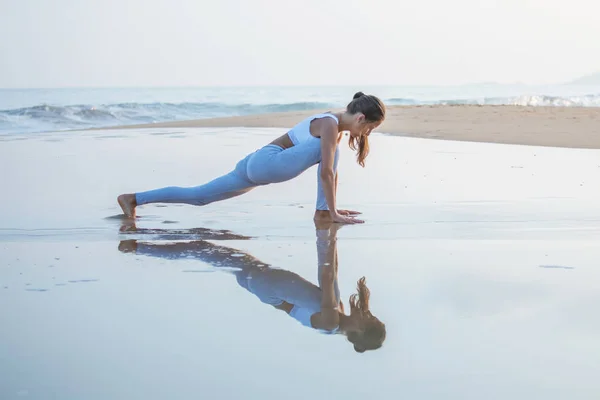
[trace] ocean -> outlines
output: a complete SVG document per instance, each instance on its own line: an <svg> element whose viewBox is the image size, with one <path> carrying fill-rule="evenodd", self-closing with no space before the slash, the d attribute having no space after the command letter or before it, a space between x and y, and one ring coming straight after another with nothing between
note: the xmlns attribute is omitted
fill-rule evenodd
<svg viewBox="0 0 600 400"><path fill-rule="evenodd" d="M141 88L68 88L46 89L0 89L0 134L21 134L82 129L94 127L107 127L121 125L244 115L261 113L344 107L358 90L378 96L388 105L467 104L480 104L570 107L600 107L600 85L555 85L537 86L484 83L453 86L299 87L219 87Z"/></svg>

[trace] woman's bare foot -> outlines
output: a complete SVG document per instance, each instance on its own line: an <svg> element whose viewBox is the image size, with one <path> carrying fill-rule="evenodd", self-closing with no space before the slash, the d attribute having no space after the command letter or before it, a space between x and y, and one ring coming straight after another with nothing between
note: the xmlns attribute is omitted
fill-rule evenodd
<svg viewBox="0 0 600 400"><path fill-rule="evenodd" d="M135 252L137 249L137 240L122 240L124 241L120 241L118 248L119 251L127 253Z"/></svg>
<svg viewBox="0 0 600 400"><path fill-rule="evenodd" d="M137 229L135 218L133 219L127 219L123 221L119 230L119 232L123 233L130 232L135 232Z"/></svg>
<svg viewBox="0 0 600 400"><path fill-rule="evenodd" d="M135 194L123 194L118 196L117 200L125 215L131 218L135 218L135 207L137 206L135 196Z"/></svg>

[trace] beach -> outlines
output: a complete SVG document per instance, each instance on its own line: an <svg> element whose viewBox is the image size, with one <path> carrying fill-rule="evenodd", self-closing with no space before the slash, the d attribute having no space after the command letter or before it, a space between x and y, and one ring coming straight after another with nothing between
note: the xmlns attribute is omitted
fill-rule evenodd
<svg viewBox="0 0 600 400"><path fill-rule="evenodd" d="M585 399L600 390L597 380L600 322L596 312L600 229L599 209L600 153L597 149L486 143L388 135L385 127L371 135L371 155L362 169L346 145L341 150L338 204L343 208L361 211L365 224L342 227L336 235L339 291L346 310L359 278L365 275L371 294L370 311L385 324L387 336L382 348L359 355L342 334L326 335L309 328L253 295L237 281L232 266L261 265L290 271L317 285L319 252L331 245L313 221L317 174L315 166L293 181L258 188L236 199L203 207L161 204L140 206L135 224L126 220L116 202L117 194L171 185L196 186L230 170L239 159L278 136L289 123L272 116L282 126L240 127L267 123L259 118L184 122L146 128L107 129L1 136L0 149L3 194L0 203L0 321L1 327L0 398L185 398L200 395L206 398L332 398L314 394L315 388L326 388L340 398L385 397L487 399ZM361 386L344 384L360 370ZM202 122L216 127L191 127Z"/></svg>
<svg viewBox="0 0 600 400"><path fill-rule="evenodd" d="M399 106L387 106L386 120L376 131L399 136L465 141L543 146L600 149L600 107L561 107L498 105L439 105ZM328 109L261 114L220 118L212 118L143 124L115 127L134 129L151 127L162 128L223 127L267 127L288 129L304 118L318 112L340 110Z"/></svg>
<svg viewBox="0 0 600 400"><path fill-rule="evenodd" d="M498 1L453 2L243 1L31 1L4 1L0 7L0 263L0 400L600 400L600 64L598 2ZM309 116L330 112L339 115L333 177L325 167L324 135L315 135ZM355 224L334 224L335 214L323 210L323 196L341 215L356 216ZM363 137L353 151L350 139L368 132L368 147Z"/></svg>

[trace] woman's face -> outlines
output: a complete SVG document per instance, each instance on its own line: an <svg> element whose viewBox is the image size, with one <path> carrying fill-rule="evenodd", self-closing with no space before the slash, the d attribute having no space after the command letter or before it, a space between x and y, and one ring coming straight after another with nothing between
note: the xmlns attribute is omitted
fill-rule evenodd
<svg viewBox="0 0 600 400"><path fill-rule="evenodd" d="M358 113L355 117L349 131L350 136L357 138L363 136L369 136L371 132L375 129L380 125L382 121L374 122L370 122L366 120L364 114Z"/></svg>

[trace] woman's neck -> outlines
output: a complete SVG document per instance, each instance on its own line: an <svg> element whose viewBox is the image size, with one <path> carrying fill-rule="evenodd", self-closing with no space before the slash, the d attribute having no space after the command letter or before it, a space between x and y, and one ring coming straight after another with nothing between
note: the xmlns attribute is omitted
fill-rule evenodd
<svg viewBox="0 0 600 400"><path fill-rule="evenodd" d="M350 316L343 314L345 313L340 312L339 315L339 325L340 331L344 332L355 331L359 330L359 324L355 317L351 315Z"/></svg>
<svg viewBox="0 0 600 400"><path fill-rule="evenodd" d="M338 132L341 132L350 130L350 121L348 121L348 117L347 113L343 112L339 112L339 113L334 114L338 119L339 123L338 124Z"/></svg>

